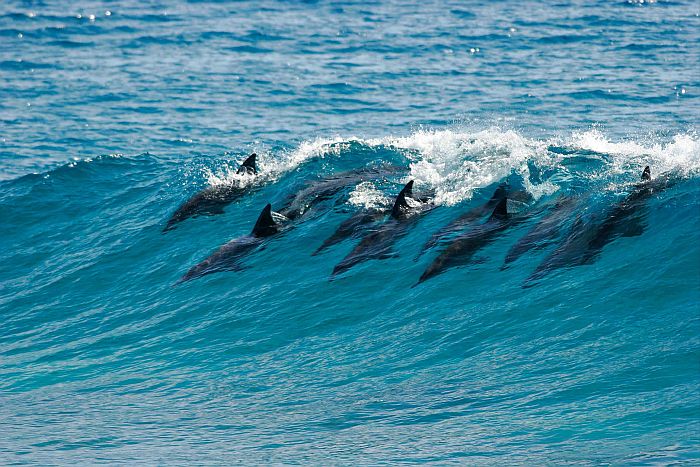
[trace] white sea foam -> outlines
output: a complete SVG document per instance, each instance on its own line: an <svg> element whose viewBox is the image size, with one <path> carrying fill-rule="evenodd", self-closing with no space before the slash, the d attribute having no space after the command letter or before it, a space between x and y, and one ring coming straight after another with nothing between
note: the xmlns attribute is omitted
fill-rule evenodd
<svg viewBox="0 0 700 467"><path fill-rule="evenodd" d="M331 138L317 138L312 141L302 142L297 149L285 154L275 162L270 163L270 172L282 173L295 168L299 165L313 158L324 158L328 156L337 156L353 142L362 142L361 140L352 137L348 138L342 138L338 136Z"/></svg>
<svg viewBox="0 0 700 467"><path fill-rule="evenodd" d="M350 194L349 199L349 203L356 206L371 209L377 209L387 207L392 201L373 185L373 183L369 182L362 182L356 186L354 190Z"/></svg>
<svg viewBox="0 0 700 467"><path fill-rule="evenodd" d="M514 172L521 174L526 182L526 186L536 196L556 189L554 185L534 186L530 183L528 161L537 165L548 165L556 162L557 158L547 151L547 143L526 138L513 131L491 128L476 132L468 132L448 130L432 131L422 130L406 137L396 138L391 137L378 140L371 140L371 144L383 144L387 146L410 151L408 155L414 159L410 166L410 178L415 179L418 186L425 185L435 189L435 203L451 205L470 198L475 190L498 181Z"/></svg>
<svg viewBox="0 0 700 467"><path fill-rule="evenodd" d="M294 150L280 152L275 154L265 151L259 151L256 162L259 173L255 176L237 173L237 166L232 164L215 170L205 169L205 176L210 185L233 184L244 186L254 183L275 180L281 175L297 167L310 159L338 155L354 141L362 142L355 138L348 138L335 137L331 138L317 138L311 141L304 141Z"/></svg>
<svg viewBox="0 0 700 467"><path fill-rule="evenodd" d="M678 134L666 142L653 142L633 140L612 141L597 129L573 133L570 137L545 140L538 140L525 137L513 130L493 128L477 131L451 129L437 130L419 130L407 136L390 136L365 140L357 138L319 138L303 142L295 149L274 154L262 152L258 158L260 174L256 177L237 174L234 166L207 172L209 184L234 183L244 184L272 180L314 158L341 157L354 144L385 148L399 152L410 161L409 173L403 181L414 179L419 190L434 189L436 204L453 205L472 196L475 190L497 182L514 173L521 174L526 189L536 198L555 192L559 187L551 181L533 182L529 172L532 166L541 170L561 168L560 162L570 156L558 154L547 149L553 145L599 153L606 163L604 171L589 176L604 179L611 175L636 174L646 165L651 165L654 174L670 171L679 171L686 174L700 172L700 141L695 133ZM351 194L350 203L360 206L372 207L387 201L373 184L359 184Z"/></svg>
<svg viewBox="0 0 700 467"><path fill-rule="evenodd" d="M671 171L678 171L685 175L700 171L700 140L697 134L692 133L676 134L670 141L662 142L658 141L642 142L631 140L617 142L611 141L598 129L574 133L569 143L571 147L587 150L611 156L608 171L613 173L638 172L646 165L651 165L653 174Z"/></svg>
<svg viewBox="0 0 700 467"><path fill-rule="evenodd" d="M521 174L526 181L526 186L536 197L556 190L556 186L548 183L536 186L529 182L528 162L551 163L555 158L546 151L547 143L525 138L514 131L492 128L487 130L472 132L449 130L421 130L404 137L388 137L364 140L357 138L319 138L301 143L295 150L278 154L263 154L258 158L260 171L257 181L273 179L311 159L339 156L353 143L374 147L385 147L399 151L411 160L410 173L405 180L414 179L420 189L435 189L435 203L451 205L471 197L475 190L501 180L514 171ZM225 183L250 183L253 179L237 174L235 169L229 168L205 173L211 185ZM363 186L355 193L354 202L368 207L379 200L362 190L368 189Z"/></svg>
<svg viewBox="0 0 700 467"><path fill-rule="evenodd" d="M255 175L245 173L239 174L237 172L237 168L233 168L230 166L226 165L216 169L205 168L204 173L210 186L227 185L231 184L242 187L250 185L255 181L256 177Z"/></svg>

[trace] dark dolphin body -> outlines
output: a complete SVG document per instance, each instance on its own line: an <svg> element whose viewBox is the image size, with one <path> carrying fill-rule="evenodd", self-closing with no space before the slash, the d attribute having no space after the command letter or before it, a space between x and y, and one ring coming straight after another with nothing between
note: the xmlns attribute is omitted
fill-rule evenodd
<svg viewBox="0 0 700 467"><path fill-rule="evenodd" d="M362 238L360 242L333 270L332 277L345 271L362 262L372 259L384 259L394 255L392 247L396 241L407 233L409 227L424 213L428 212L434 205L414 199L412 195L413 181L407 183L397 197L391 211L390 219L378 228Z"/></svg>
<svg viewBox="0 0 700 467"><path fill-rule="evenodd" d="M391 214L392 210L392 206L385 206L378 208L365 208L358 211L341 223L333 234L324 241L312 255L315 256L331 246L341 242L348 238L356 238L362 235L368 230L373 228ZM422 203L430 203L434 195L434 190L429 190L419 194L413 194L412 198Z"/></svg>
<svg viewBox="0 0 700 467"><path fill-rule="evenodd" d="M642 172L641 182L637 184L632 192L622 201L614 206L603 222L598 228L595 236L590 244L591 256L596 258L604 246L621 236L625 237L638 236L642 234L646 227L645 220L646 214L642 211L653 194L658 193L672 186L673 182L668 174L652 180L649 165Z"/></svg>
<svg viewBox="0 0 700 467"><path fill-rule="evenodd" d="M319 204L325 201L332 199L340 192L348 187L364 181L375 180L404 170L403 168L394 166L383 166L376 168L364 168L338 173L321 179L308 182L304 188L288 198L286 205L279 212L290 219L295 220L308 213Z"/></svg>
<svg viewBox="0 0 700 467"><path fill-rule="evenodd" d="M575 221L570 232L558 247L540 264L529 278L524 282L523 287L533 286L533 282L543 277L551 271L560 268L585 264L589 262L591 258L588 254L588 248L590 243L596 235L595 218L586 221L582 216L578 216Z"/></svg>
<svg viewBox="0 0 700 467"><path fill-rule="evenodd" d="M224 207L256 189L253 185L242 186L238 186L234 184L225 184L223 185L208 187L199 191L179 207L171 216L163 230L164 233L174 228L180 222L192 217L196 217L200 215L213 215L222 214ZM253 153L242 163L237 172L239 174L245 174L254 175L257 173L256 162L256 154Z"/></svg>
<svg viewBox="0 0 700 467"><path fill-rule="evenodd" d="M389 212L388 210L378 209L362 209L341 223L333 234L324 241L312 255L315 256L331 246L341 242L346 239L352 237L356 237L384 218Z"/></svg>
<svg viewBox="0 0 700 467"><path fill-rule="evenodd" d="M614 205L601 222L595 222L600 216L585 220L581 217L577 218L569 234L563 241L536 269L523 285L525 287L531 286L536 281L547 275L551 270L593 263L606 245L621 236L629 237L641 235L645 228L643 209L650 197L654 194L662 191L671 186L673 182L669 176L664 176L651 180L650 168L646 166L642 174L641 182L637 183L631 193L621 201Z"/></svg>
<svg viewBox="0 0 700 467"><path fill-rule="evenodd" d="M573 196L561 196L550 209L548 213L519 240L509 250L505 258L503 268L515 261L521 256L532 249L540 249L545 247L553 241L559 234L562 227L578 204L578 198Z"/></svg>
<svg viewBox="0 0 700 467"><path fill-rule="evenodd" d="M486 222L471 229L456 237L438 256L428 267L421 276L416 285L443 272L452 267L466 265L470 263L475 253L492 242L507 229L523 221L526 217L521 213L513 214L508 213L508 198L502 198L495 207L491 216Z"/></svg>
<svg viewBox="0 0 700 467"><path fill-rule="evenodd" d="M261 245L267 238L276 234L282 229L285 219L278 214L271 211L271 205L267 204L258 218L251 234L231 240L203 261L191 268L179 281L182 282L216 272L241 269L240 260Z"/></svg>
<svg viewBox="0 0 700 467"><path fill-rule="evenodd" d="M450 222L431 236L415 259L416 260L427 250L437 245L447 238L462 231L476 221L491 213L498 204L501 201L507 197L512 200L528 203L532 200L532 196L525 191L519 191L509 192L509 183L503 182L498 187L490 199L485 204L474 207Z"/></svg>

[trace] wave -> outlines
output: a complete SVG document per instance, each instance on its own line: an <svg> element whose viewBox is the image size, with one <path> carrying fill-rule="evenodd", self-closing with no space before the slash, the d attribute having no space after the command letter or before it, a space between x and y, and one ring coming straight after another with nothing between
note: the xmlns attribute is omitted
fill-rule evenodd
<svg viewBox="0 0 700 467"><path fill-rule="evenodd" d="M75 160L47 172L0 184L0 202L5 212L2 284L0 304L4 324L0 352L6 362L0 390L18 393L74 389L103 405L106 391L181 398L195 383L204 385L207 398L220 377L201 373L210 367L227 375L225 392L242 384L275 403L274 424L289 410L289 401L277 399L279 386L292 382L304 396L317 394L319 406L304 414L303 424L360 423L344 403L325 416L328 397L307 383L320 380L317 372L303 373L326 361L324 388L372 400L362 389L371 378L393 391L397 382L420 376L429 397L415 402L423 414L409 408L379 415L394 423L425 426L432 420L465 426L477 410L502 410L501 401L516 409L506 414L508 423L526 409L552 408L567 401L595 401L615 390L632 394L648 381L660 381L652 369L676 361L678 375L691 364L697 345L694 307L697 302L697 233L698 179L666 191L643 208L644 233L610 243L595 264L554 270L535 287L521 289L521 284L556 246L530 249L507 269L499 269L509 248L542 218L538 213L484 247L471 265L453 269L423 287L411 288L435 253L427 252L417 263L410 259L427 239L465 209L483 204L435 209L397 236L394 255L363 264L334 282L327 281L332 269L360 239L351 237L316 256L310 256L357 207L380 208L389 205L399 185L395 179L359 183L337 198L349 202L343 207L330 200L324 208L246 259L242 271L209 275L180 288L171 286L182 274L230 239L247 233L271 194L292 191L295 182L379 161L405 165L403 180L416 177L420 189L433 189L445 205L489 193L478 189L516 173L531 190L569 189L566 176L588 178L603 186L611 180L637 180L637 166L650 162L658 171L673 170L694 174L698 166L698 138L690 132L663 139L612 140L596 129L550 139L529 139L513 129L416 130L408 135L371 139L332 137L310 139L288 148L259 149L261 175L271 186L256 191L220 216L194 220L171 234L161 235L165 215L208 173L212 184L230 182L243 152L187 159L149 155L114 155ZM689 390L674 377L665 381L679 407L686 407ZM282 376L258 386L261 375L245 373L247 367L269 372L268 363ZM616 426L620 421L605 410L585 407L586 414ZM544 379L532 394L530 370ZM653 447L629 460L657 456ZM672 435L682 440L688 427L681 425ZM257 399L252 410L240 416L249 419L259 412ZM17 412L27 404L23 401L5 406ZM253 428L242 435L259 436Z"/></svg>
<svg viewBox="0 0 700 467"><path fill-rule="evenodd" d="M389 162L407 165L407 173L399 182L405 183L412 178L419 187L435 191L435 204L451 206L471 199L476 191L515 174L535 199L555 192L575 175L582 176L592 183L604 180L614 183L635 180L645 165L651 165L653 174L675 172L684 177L695 176L700 172L700 139L695 132L679 133L662 140L658 137L632 138L616 141L608 137L599 129L576 131L569 136L544 139L527 138L514 130L492 127L473 131L458 129L420 129L406 136L389 136L365 139L353 136L319 137L301 142L296 147L258 150L259 177L237 173L238 163L247 155L242 152L191 161L181 168L186 184L203 182L210 186L229 184L273 183L282 176L312 161L334 160L329 166L344 165L351 169L363 165ZM352 204L371 206L384 202L373 185L362 184L352 197ZM156 156L147 153L132 157L116 154L73 160L39 175L48 176L63 168L107 159L124 158L133 161ZM318 170L328 172L328 167L316 166Z"/></svg>
<svg viewBox="0 0 700 467"><path fill-rule="evenodd" d="M693 132L673 135L669 141L636 140L613 141L597 129L575 132L567 138L554 138L542 140L528 138L513 130L494 128L475 131L451 130L419 130L407 136L392 136L370 139L336 137L315 139L303 142L293 151L261 158L261 166L274 177L291 170L312 159L334 157L341 159L362 148L384 149L408 160L410 173L403 180L414 179L419 184L434 189L436 204L453 205L471 198L475 191L492 184L514 173L520 175L525 186L536 198L556 191L560 187L551 180L544 180L537 174L555 170L566 171L563 162L583 155L605 161L603 172L589 174L592 179L623 175L635 180L645 165L651 165L655 174L673 171L689 176L700 171L700 138ZM209 178L210 183L224 183L236 174L232 171Z"/></svg>

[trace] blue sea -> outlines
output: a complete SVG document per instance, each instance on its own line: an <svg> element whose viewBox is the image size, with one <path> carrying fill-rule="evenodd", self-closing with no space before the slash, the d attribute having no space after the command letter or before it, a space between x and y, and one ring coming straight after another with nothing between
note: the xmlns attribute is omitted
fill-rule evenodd
<svg viewBox="0 0 700 467"><path fill-rule="evenodd" d="M245 465L275 464L360 465L411 463L482 465L700 465L700 3L689 0L636 0L463 2L373 1L2 1L0 18L0 464ZM265 204L282 213L297 199L305 213L278 219L290 227L259 242L231 267L185 281L180 278L228 242L248 238ZM164 229L178 208L194 195L234 187L242 196ZM402 223L383 213L410 180L415 181L412 201L429 207ZM375 221L317 254L318 247L353 215L381 210ZM508 186L507 228L493 230L490 200L499 187ZM379 236L383 251L336 275L334 267ZM555 225L512 262L505 258L523 239ZM434 234L477 211L430 249L424 246ZM250 153L257 153L257 175L236 173ZM421 283L422 274L442 258L448 267ZM640 180L647 165L653 180Z"/></svg>

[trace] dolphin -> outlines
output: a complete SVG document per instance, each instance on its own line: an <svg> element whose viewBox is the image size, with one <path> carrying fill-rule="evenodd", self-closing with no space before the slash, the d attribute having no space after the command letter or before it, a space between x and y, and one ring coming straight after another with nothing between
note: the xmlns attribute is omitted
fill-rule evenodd
<svg viewBox="0 0 700 467"><path fill-rule="evenodd" d="M581 216L577 217L568 235L563 241L535 270L523 283L523 287L529 287L552 271L557 269L593 263L600 254L605 246L619 237L628 237L641 235L645 229L644 216L640 211L644 207L651 196L668 188L674 183L668 174L652 180L650 167L646 166L641 175L641 181L635 184L631 192L622 200L614 205L606 215L593 216L589 219L585 219ZM596 221L602 217L601 223Z"/></svg>
<svg viewBox="0 0 700 467"><path fill-rule="evenodd" d="M433 204L429 202L422 202L412 197L414 181L412 180L406 184L398 195L392 207L389 219L377 229L364 236L357 246L334 268L331 277L332 278L360 263L372 259L385 259L395 255L392 248L395 242L406 234L409 226L413 224L420 216L434 208Z"/></svg>
<svg viewBox="0 0 700 467"><path fill-rule="evenodd" d="M559 246L551 253L548 256L523 283L524 288L534 285L534 282L540 279L553 270L565 267L586 264L592 259L587 255L589 245L596 233L596 229L594 228L595 216L586 221L583 215L579 215L575 220L569 233Z"/></svg>
<svg viewBox="0 0 700 467"><path fill-rule="evenodd" d="M487 221L457 236L435 259L422 274L415 286L443 272L452 267L470 264L475 253L495 240L507 229L523 221L526 217L521 213L512 214L508 212L509 198L502 198L498 203Z"/></svg>
<svg viewBox="0 0 700 467"><path fill-rule="evenodd" d="M197 192L177 209L168 220L162 232L166 232L175 228L177 224L189 218L201 215L213 215L222 214L224 207L242 197L246 194L254 190L253 184L242 186L232 183L208 187ZM256 161L257 154L253 153L243 162L237 171L237 174L253 176L257 174Z"/></svg>
<svg viewBox="0 0 700 467"><path fill-rule="evenodd" d="M266 239L275 235L283 229L287 219L271 210L271 204L267 204L259 216L250 234L229 241L204 260L193 267L178 282L183 282L216 272L232 270L241 270L240 260L264 243Z"/></svg>
<svg viewBox="0 0 700 467"><path fill-rule="evenodd" d="M546 215L509 249L501 269L505 269L509 264L517 260L518 258L532 249L542 249L552 242L557 236L571 213L578 204L578 198L573 196L561 196L554 204Z"/></svg>
<svg viewBox="0 0 700 467"><path fill-rule="evenodd" d="M419 253L414 260L418 260L423 253L439 244L446 238L460 232L473 223L488 214L492 212L498 203L507 197L512 200L528 203L532 200L532 196L526 191L509 191L509 184L507 180L499 185L490 199L485 204L474 207L453 220L432 235L424 245Z"/></svg>
<svg viewBox="0 0 700 467"><path fill-rule="evenodd" d="M331 246L341 242L347 238L356 237L381 220L388 214L389 210L379 209L362 209L341 223L333 234L324 241L312 254L313 257Z"/></svg>
<svg viewBox="0 0 700 467"><path fill-rule="evenodd" d="M625 237L638 236L642 234L646 228L644 214L640 212L646 205L653 194L658 193L672 186L673 182L668 174L652 180L650 167L646 166L641 176L641 181L635 185L631 193L613 207L597 230L596 234L590 243L589 248L591 256L596 257L604 246L621 236Z"/></svg>
<svg viewBox="0 0 700 467"><path fill-rule="evenodd" d="M385 177L403 170L400 166L387 166L363 168L337 173L321 179L307 182L304 188L294 194L289 196L286 203L280 211L283 215L290 219L295 220L309 213L313 209L323 202L332 199L340 192L350 186L355 185L361 182Z"/></svg>

